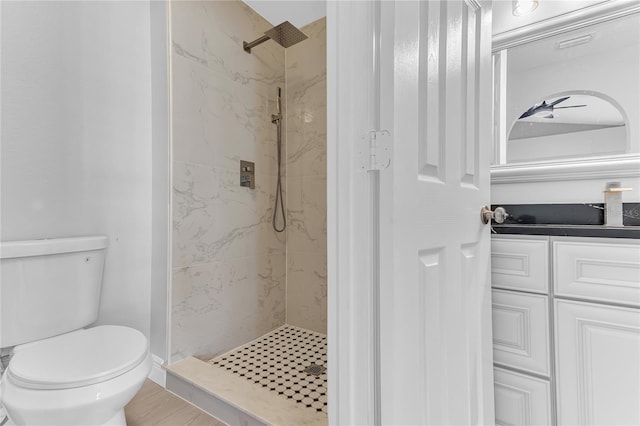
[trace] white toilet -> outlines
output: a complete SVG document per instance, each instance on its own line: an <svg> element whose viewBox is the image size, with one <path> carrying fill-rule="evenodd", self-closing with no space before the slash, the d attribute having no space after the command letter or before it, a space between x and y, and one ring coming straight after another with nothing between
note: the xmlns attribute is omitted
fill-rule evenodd
<svg viewBox="0 0 640 426"><path fill-rule="evenodd" d="M9 415L10 421L17 425L125 425L124 408L140 388L151 369L152 361L146 337L135 329L119 326L102 326L83 328L93 323L97 318L105 256L108 241L106 236L85 237L7 242L0 243L0 349L14 348L10 362L0 381L0 401Z"/></svg>

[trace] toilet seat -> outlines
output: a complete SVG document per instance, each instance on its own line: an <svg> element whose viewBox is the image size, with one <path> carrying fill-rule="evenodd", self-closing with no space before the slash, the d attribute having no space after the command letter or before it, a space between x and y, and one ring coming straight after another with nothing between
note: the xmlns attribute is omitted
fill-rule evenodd
<svg viewBox="0 0 640 426"><path fill-rule="evenodd" d="M8 378L16 385L28 389L67 389L85 386L109 380L127 372L144 361L148 353L147 340L143 334L133 328L118 326L100 326L92 328L74 331L66 334L16 347L6 373Z"/></svg>

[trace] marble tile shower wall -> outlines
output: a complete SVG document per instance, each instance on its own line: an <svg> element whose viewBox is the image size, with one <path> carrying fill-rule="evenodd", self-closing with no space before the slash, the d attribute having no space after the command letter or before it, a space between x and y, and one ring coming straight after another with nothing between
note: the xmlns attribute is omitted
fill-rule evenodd
<svg viewBox="0 0 640 426"><path fill-rule="evenodd" d="M271 227L275 189L276 163L276 128L270 121L270 114L274 112L276 87L285 88L285 53L282 47L273 42L264 43L248 54L242 50L242 41L255 39L270 27L269 23L240 1L180 1L171 3L171 21L172 43L171 53L173 166L172 295L172 362L189 355L211 357L247 342L285 323L285 285L286 269L285 234L275 234ZM256 189L252 190L239 186L239 163L241 159L256 162Z"/></svg>
<svg viewBox="0 0 640 426"><path fill-rule="evenodd" d="M326 334L327 310L327 291L326 174L326 19L322 18L301 29L310 38L286 50L287 110L287 203L288 219L287 242L287 323Z"/></svg>

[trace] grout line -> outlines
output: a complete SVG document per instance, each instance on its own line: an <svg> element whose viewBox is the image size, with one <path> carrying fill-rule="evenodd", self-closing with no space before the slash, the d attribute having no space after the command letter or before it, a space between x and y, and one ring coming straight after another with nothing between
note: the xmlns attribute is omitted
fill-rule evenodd
<svg viewBox="0 0 640 426"><path fill-rule="evenodd" d="M240 377L257 387L276 393L284 398L320 413L327 413L327 370L326 335L299 327L286 324L252 341L206 362L214 368L218 368ZM318 370L316 375L311 371L306 371L311 367Z"/></svg>

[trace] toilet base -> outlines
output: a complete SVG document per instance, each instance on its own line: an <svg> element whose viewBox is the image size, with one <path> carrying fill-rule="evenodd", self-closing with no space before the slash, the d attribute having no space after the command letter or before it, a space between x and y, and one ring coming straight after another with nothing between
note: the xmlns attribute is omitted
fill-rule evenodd
<svg viewBox="0 0 640 426"><path fill-rule="evenodd" d="M38 390L22 388L12 383L5 374L0 381L0 392L2 402L13 422L19 425L82 426L126 426L124 407L135 395L141 387L151 369L152 363L151 355L149 353L144 361L132 370L117 377L106 381L87 386L76 388L53 390Z"/></svg>
<svg viewBox="0 0 640 426"><path fill-rule="evenodd" d="M119 411L119 412L106 422L98 426L127 426L126 421L124 409L123 409Z"/></svg>
<svg viewBox="0 0 640 426"><path fill-rule="evenodd" d="M118 413L106 422L101 425L95 425L98 426L126 426L126 420L124 410L120 410ZM17 426L9 419L7 419L7 422L2 425L4 426Z"/></svg>

